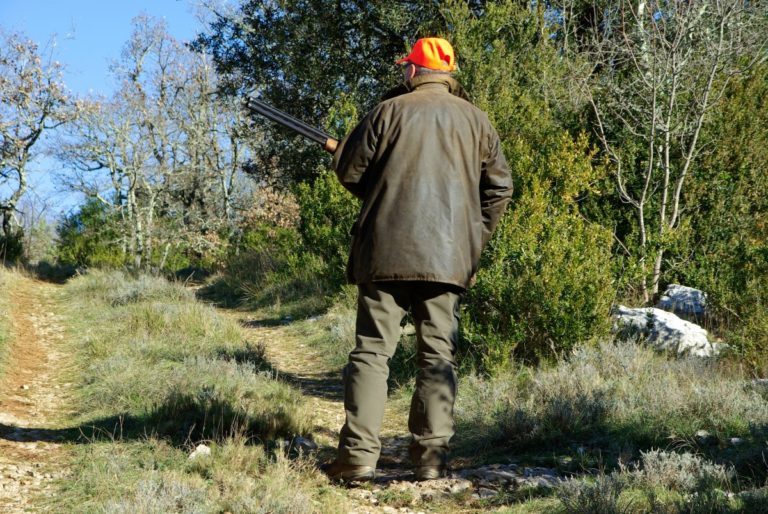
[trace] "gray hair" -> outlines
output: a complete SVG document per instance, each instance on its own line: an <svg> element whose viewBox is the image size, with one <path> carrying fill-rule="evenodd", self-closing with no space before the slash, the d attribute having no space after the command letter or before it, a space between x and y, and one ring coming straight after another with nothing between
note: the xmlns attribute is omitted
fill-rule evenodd
<svg viewBox="0 0 768 514"><path fill-rule="evenodd" d="M415 76L434 74L452 75L452 72L443 70L437 70L429 68L414 64L416 69Z"/></svg>

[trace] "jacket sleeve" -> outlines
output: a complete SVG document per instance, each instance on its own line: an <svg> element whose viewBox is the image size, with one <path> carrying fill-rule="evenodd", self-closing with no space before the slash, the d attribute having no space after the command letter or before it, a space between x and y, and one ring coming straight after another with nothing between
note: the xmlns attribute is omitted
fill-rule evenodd
<svg viewBox="0 0 768 514"><path fill-rule="evenodd" d="M484 246L488 243L505 208L511 199L513 190L512 179L501 146L498 134L492 128L490 136L490 143L487 157L482 164L480 187L481 208L484 227L482 242Z"/></svg>
<svg viewBox="0 0 768 514"><path fill-rule="evenodd" d="M341 142L333 157L333 167L340 182L347 190L360 199L364 199L366 188L366 181L369 176L366 172L376 150L377 142L377 134L374 128L373 113L369 113Z"/></svg>

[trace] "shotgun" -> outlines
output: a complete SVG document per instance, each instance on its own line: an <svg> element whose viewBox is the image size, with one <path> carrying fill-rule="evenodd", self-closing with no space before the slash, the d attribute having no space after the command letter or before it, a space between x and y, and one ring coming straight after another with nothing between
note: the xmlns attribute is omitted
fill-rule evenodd
<svg viewBox="0 0 768 514"><path fill-rule="evenodd" d="M322 131L303 122L286 113L279 110L251 96L247 97L246 105L250 110L262 115L267 118L290 129L311 140L322 145L324 150L332 154L334 153L338 145L338 141Z"/></svg>

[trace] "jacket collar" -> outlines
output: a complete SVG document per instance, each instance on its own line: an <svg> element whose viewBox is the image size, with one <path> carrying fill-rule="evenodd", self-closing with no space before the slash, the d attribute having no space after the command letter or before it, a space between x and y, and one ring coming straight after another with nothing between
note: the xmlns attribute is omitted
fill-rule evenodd
<svg viewBox="0 0 768 514"><path fill-rule="evenodd" d="M454 78L446 74L426 74L413 77L411 80L404 82L389 90L382 98L382 100L387 100L410 92L428 84L435 84L445 86L451 94L467 101L471 102L470 98L467 92Z"/></svg>

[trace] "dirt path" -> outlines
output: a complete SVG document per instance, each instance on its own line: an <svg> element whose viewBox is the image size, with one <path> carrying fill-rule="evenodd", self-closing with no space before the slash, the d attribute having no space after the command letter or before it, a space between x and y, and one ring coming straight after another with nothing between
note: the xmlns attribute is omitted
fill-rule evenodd
<svg viewBox="0 0 768 514"><path fill-rule="evenodd" d="M328 450L336 448L339 433L344 421L343 392L340 370L328 368L321 355L321 351L304 343L303 338L287 325L263 322L241 314L233 314L246 331L249 340L263 345L266 358L273 367L279 376L301 389L315 414L316 424L314 432L316 441L319 446ZM382 433L383 448L379 466L389 470L388 474L402 474L397 468L407 468L407 448L410 438L407 429L405 413L399 411L394 402L388 402Z"/></svg>
<svg viewBox="0 0 768 514"><path fill-rule="evenodd" d="M64 340L62 317L57 314L56 286L27 278L22 278L15 282L10 293L9 316L11 323L11 336L9 358L0 377L0 512L11 514L30 512L33 499L52 490L52 481L63 473L57 466L62 457L62 449L56 441L60 438L57 425L67 413L66 409L69 402L67 384L62 383L67 361L66 355L61 347Z"/></svg>
<svg viewBox="0 0 768 514"><path fill-rule="evenodd" d="M450 478L423 482L414 482L407 451L410 438L407 428L407 402L389 399L382 434L382 453L377 468L377 479L372 486L345 490L354 507L354 512L361 514L397 513L402 514L415 514L431 512L486 512L494 509L479 502L496 498L511 491L551 489L559 480L552 469L509 464L474 465L467 459L454 459L455 468ZM247 341L263 345L266 358L277 376L301 389L307 399L316 419L313 436L319 447L319 461L326 461L334 458L339 432L344 421L343 398L340 371L329 369L320 349L307 344L297 330L285 323L261 320L251 314L232 311L222 311L226 315L235 318L245 330Z"/></svg>

